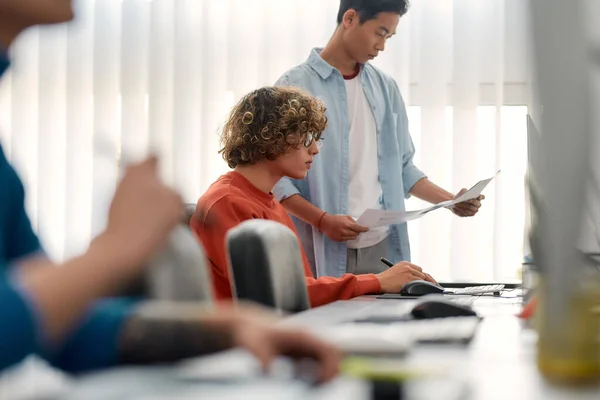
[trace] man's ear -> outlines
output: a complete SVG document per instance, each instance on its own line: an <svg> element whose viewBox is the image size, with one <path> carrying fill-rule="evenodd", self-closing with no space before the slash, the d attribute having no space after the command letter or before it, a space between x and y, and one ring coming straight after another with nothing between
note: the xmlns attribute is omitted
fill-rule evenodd
<svg viewBox="0 0 600 400"><path fill-rule="evenodd" d="M351 9L350 8L344 15L342 23L345 28L348 28L357 25L359 21L359 17L357 12L355 10Z"/></svg>

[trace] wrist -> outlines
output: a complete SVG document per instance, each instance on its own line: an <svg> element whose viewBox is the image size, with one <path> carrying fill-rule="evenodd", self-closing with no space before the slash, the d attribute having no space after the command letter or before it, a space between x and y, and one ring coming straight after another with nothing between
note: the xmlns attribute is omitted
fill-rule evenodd
<svg viewBox="0 0 600 400"><path fill-rule="evenodd" d="M323 212L320 216L315 226L319 232L322 232L323 221L325 218L327 214L327 212Z"/></svg>
<svg viewBox="0 0 600 400"><path fill-rule="evenodd" d="M445 190L440 188L440 190L436 194L436 198L434 204L440 203L442 202L454 200L456 196L453 194Z"/></svg>
<svg viewBox="0 0 600 400"><path fill-rule="evenodd" d="M103 264L103 268L109 267L118 269L127 268L132 268L142 263L143 261L137 250L128 243L128 240L113 232L105 231L93 239L85 256L89 256L93 259L98 261Z"/></svg>
<svg viewBox="0 0 600 400"><path fill-rule="evenodd" d="M383 293L387 293L387 288L385 284L385 278L382 272L378 274L375 274L376 278L377 277L380 287L380 292Z"/></svg>

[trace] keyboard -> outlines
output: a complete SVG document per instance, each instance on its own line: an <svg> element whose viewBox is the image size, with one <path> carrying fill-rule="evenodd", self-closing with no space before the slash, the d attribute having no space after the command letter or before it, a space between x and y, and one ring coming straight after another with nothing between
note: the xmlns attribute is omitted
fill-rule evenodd
<svg viewBox="0 0 600 400"><path fill-rule="evenodd" d="M322 326L317 329L313 329L312 333L317 336L326 341L330 341L347 355L376 356L400 356L406 354L409 350L413 341L411 336L403 333L397 328L387 325L375 324L371 323L367 324L344 323L331 326Z"/></svg>
<svg viewBox="0 0 600 400"><path fill-rule="evenodd" d="M376 323L347 323L339 326L353 329L358 333L364 341L368 337L376 338L397 339L402 338L410 342L427 343L469 343L475 335L477 327L480 321L479 317L449 317L435 319L398 321L383 325Z"/></svg>
<svg viewBox="0 0 600 400"><path fill-rule="evenodd" d="M450 317L425 320L416 320L394 324L392 326L396 325L410 336L415 342L426 343L454 343L452 342L466 343L470 342L474 336L478 325L481 319L477 317Z"/></svg>
<svg viewBox="0 0 600 400"><path fill-rule="evenodd" d="M501 284L492 285L476 286L454 289L446 289L443 294L464 295L471 295L494 294L499 294L503 290L505 285Z"/></svg>
<svg viewBox="0 0 600 400"><path fill-rule="evenodd" d="M468 307L472 307L474 303L474 298L465 296L461 296L453 297L451 293L450 295L446 295L443 297L444 299L463 306ZM440 296L438 295L428 295L420 297L420 300L426 300L424 299L435 298L432 296ZM429 296L431 297L426 297Z"/></svg>

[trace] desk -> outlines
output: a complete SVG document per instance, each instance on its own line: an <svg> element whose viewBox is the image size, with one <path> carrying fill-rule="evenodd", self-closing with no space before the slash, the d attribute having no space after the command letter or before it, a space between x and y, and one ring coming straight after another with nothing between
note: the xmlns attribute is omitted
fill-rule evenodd
<svg viewBox="0 0 600 400"><path fill-rule="evenodd" d="M468 346L456 345L427 345L415 347L402 363L409 367L426 367L437 366L461 371L470 389L470 399L534 400L600 399L600 387L587 389L575 390L558 389L547 384L538 373L536 363L536 333L529 329L524 329L515 315L520 309L520 299L489 296L482 296L474 301L474 309L484 318L473 341ZM352 320L367 313L387 313L391 309L409 307L414 302L410 300L377 300L372 297L365 296L344 302L338 302L299 314L289 319L285 323L307 326L325 323L330 320L334 323Z"/></svg>
<svg viewBox="0 0 600 400"><path fill-rule="evenodd" d="M596 400L600 398L600 388L584 389L557 389L546 384L540 376L535 365L535 333L521 327L519 320L514 316L520 309L520 300L482 296L473 303L476 310L484 318L473 342L467 346L461 345L425 345L416 347L400 362L408 367L432 367L449 368L460 373L471 391L466 399L481 400L565 400L569 399ZM187 382L175 377L175 368L162 367L158 368L122 368L87 376L76 381L68 392L61 394L60 399L103 399L164 400L170 398L190 399L195 398L217 398L221 399L252 398L301 399L339 399L358 400L367 398L368 389L362 382L342 379L316 390L301 382L280 381L269 379L257 379L234 386L216 383ZM348 321L372 313L406 309L414 301L408 300L378 300L373 297L366 296L348 301L342 301L298 314L285 320L284 324L311 327ZM429 396L416 398L444 399L443 393L432 387Z"/></svg>

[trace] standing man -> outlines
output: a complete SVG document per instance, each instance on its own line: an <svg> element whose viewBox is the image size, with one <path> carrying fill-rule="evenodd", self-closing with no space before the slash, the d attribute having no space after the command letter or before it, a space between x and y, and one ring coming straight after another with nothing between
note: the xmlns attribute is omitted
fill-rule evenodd
<svg viewBox="0 0 600 400"><path fill-rule="evenodd" d="M409 9L408 0L341 0L337 21L338 25L326 48L314 48L306 62L288 71L278 80L277 84L301 87L325 102L329 124L324 135L327 139L319 157L305 180L282 179L274 189L275 196L293 216L310 263L317 276L339 276L345 273L378 273L388 268L378 260L383 256L389 257L393 262L410 261L410 247L406 224L384 227L370 230L354 222L366 208L405 211L404 199L412 195L431 203L437 203L456 198L453 194L434 184L413 164L414 148L409 132L406 108L396 82L390 77L369 63L385 49L386 42L394 35L400 19ZM462 217L475 216L481 205L482 197L456 205L452 212Z"/></svg>

